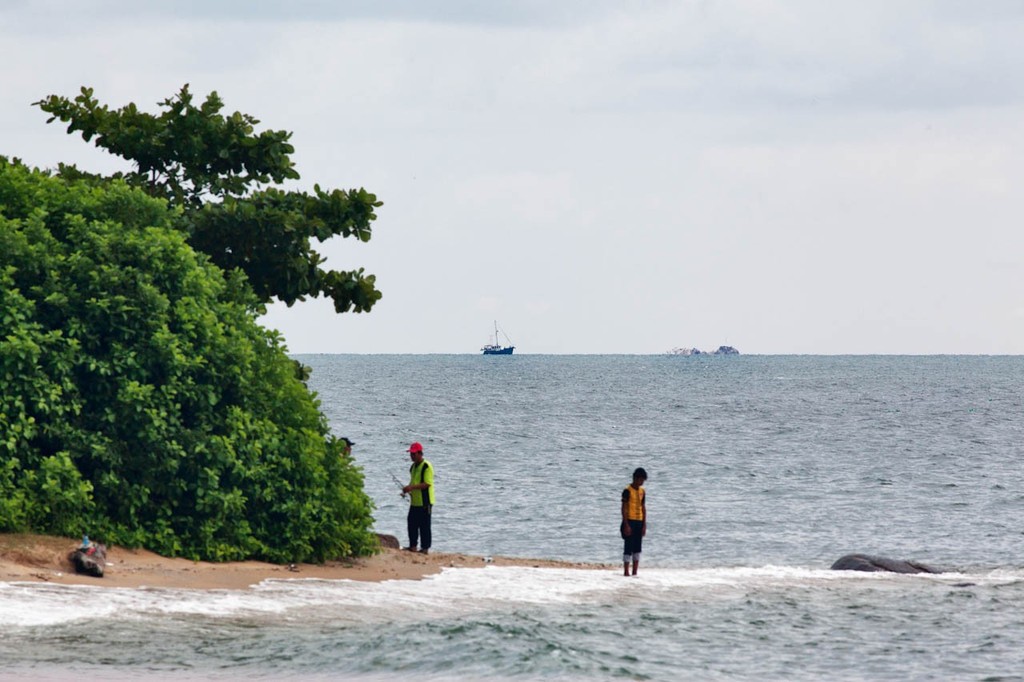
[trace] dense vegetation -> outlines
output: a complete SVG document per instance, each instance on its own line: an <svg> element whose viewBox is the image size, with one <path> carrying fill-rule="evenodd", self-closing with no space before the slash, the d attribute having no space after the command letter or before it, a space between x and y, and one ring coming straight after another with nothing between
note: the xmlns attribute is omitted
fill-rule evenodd
<svg viewBox="0 0 1024 682"><path fill-rule="evenodd" d="M215 91L197 106L187 85L175 96L160 103L164 110L159 116L140 111L134 103L113 110L96 100L91 89L84 87L74 100L54 95L35 103L52 118L67 123L67 133L80 133L83 139L131 163L134 170L112 176L182 209L178 225L194 249L205 253L225 271L244 270L255 293L265 302L274 297L290 305L309 296L330 296L337 312L366 312L382 297L375 287L375 277L359 269L352 271L323 270L323 258L311 247L311 238L321 242L338 235L369 241L378 200L364 189L323 191L317 184L312 194L265 186L299 178L289 155L294 152L288 131L253 131L258 120L245 114L222 115L223 103ZM96 178L70 166L60 166L61 176Z"/></svg>
<svg viewBox="0 0 1024 682"><path fill-rule="evenodd" d="M167 162L160 173L136 160L136 172L103 178L63 166L56 175L0 159L0 530L73 535L85 532L117 544L146 547L166 555L215 560L315 561L374 550L370 501L362 489L362 476L342 442L331 435L298 365L287 357L281 337L255 322L270 296L292 303L307 294L333 296L337 310L368 310L379 297L370 275L322 272L308 239L348 233L367 241L376 198L362 191L307 194L268 189L243 194L252 184L298 176L267 169L289 168L287 134L276 134L274 162L217 162L261 147L247 116L222 117L217 100L191 119L195 138L168 129L187 117L134 119L151 137L137 136L135 151L156 139ZM191 157L180 152L225 124L233 120L237 135L211 139ZM82 112L63 111L69 121Z"/></svg>

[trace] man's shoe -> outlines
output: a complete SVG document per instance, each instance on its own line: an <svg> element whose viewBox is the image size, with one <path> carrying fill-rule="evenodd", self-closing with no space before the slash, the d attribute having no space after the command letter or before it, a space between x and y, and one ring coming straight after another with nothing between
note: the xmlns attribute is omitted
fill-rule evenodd
<svg viewBox="0 0 1024 682"><path fill-rule="evenodd" d="M416 547L412 546L408 546L410 547L404 547L403 550L405 551L409 551L413 552L417 551Z"/></svg>
<svg viewBox="0 0 1024 682"><path fill-rule="evenodd" d="M429 554L428 553L429 550L426 548L424 548L419 550L419 553L425 554Z"/></svg>

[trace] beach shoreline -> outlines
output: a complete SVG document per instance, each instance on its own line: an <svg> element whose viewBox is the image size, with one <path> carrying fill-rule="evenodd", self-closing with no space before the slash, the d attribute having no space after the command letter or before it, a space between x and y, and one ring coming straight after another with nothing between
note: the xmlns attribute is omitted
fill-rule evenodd
<svg viewBox="0 0 1024 682"><path fill-rule="evenodd" d="M376 582L388 580L418 580L447 568L480 568L491 565L544 568L611 569L608 565L541 559L502 557L482 557L456 553L433 552L429 554L384 548L374 556L331 561L320 564L281 565L256 561L214 563L163 557L152 552L107 546L107 563L104 577L98 578L75 573L68 556L80 543L72 539L28 534L0 534L0 582L27 582L119 588L161 588L237 590L248 589L266 580L310 579Z"/></svg>

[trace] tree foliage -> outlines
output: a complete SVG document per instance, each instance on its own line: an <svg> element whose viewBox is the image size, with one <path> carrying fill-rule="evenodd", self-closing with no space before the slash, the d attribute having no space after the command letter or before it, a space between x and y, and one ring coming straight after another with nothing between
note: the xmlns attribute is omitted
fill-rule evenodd
<svg viewBox="0 0 1024 682"><path fill-rule="evenodd" d="M324 258L311 246L311 240L324 241L338 235L369 241L376 209L382 203L365 189L324 191L317 185L312 194L266 186L300 178L289 156L294 152L289 132L270 129L256 134L257 119L242 113L222 114L223 102L215 91L198 105L186 84L177 95L162 101L160 115L143 112L133 103L114 110L99 102L88 87L72 100L54 94L35 103L54 119L67 123L67 130L132 163L133 170L115 176L183 210L176 223L194 247L227 272L242 270L263 302L276 298L290 305L309 296L330 296L337 312L367 312L381 296L375 285L375 278L361 268L351 271L324 270ZM61 173L70 179L87 176L74 167L61 166Z"/></svg>
<svg viewBox="0 0 1024 682"><path fill-rule="evenodd" d="M369 531L372 505L362 490L362 473L348 458L343 442L331 436L315 398L297 375L278 335L259 326L254 319L263 306L240 271L225 273L189 245L178 227L179 213L123 180L95 181L52 176L0 157L0 450L0 530L95 535L126 546L144 546L164 554L211 560L258 558L274 561L317 560L370 551L377 541Z"/></svg>

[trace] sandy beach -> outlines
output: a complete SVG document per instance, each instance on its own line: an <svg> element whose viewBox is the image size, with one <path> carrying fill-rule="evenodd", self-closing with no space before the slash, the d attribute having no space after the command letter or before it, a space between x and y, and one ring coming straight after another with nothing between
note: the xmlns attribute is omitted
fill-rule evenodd
<svg viewBox="0 0 1024 682"><path fill-rule="evenodd" d="M107 546L107 564L104 577L98 578L76 574L68 558L69 553L79 545L79 540L24 534L0 534L0 581L27 581L107 587L151 587L205 589L246 589L267 579L346 579L362 581L415 580L439 572L446 567L483 567L488 565L557 568L603 568L599 565L560 561L501 557L484 557L438 552L426 555L394 549L384 549L376 556L314 564L280 565L254 561L214 563L162 557L152 552Z"/></svg>

